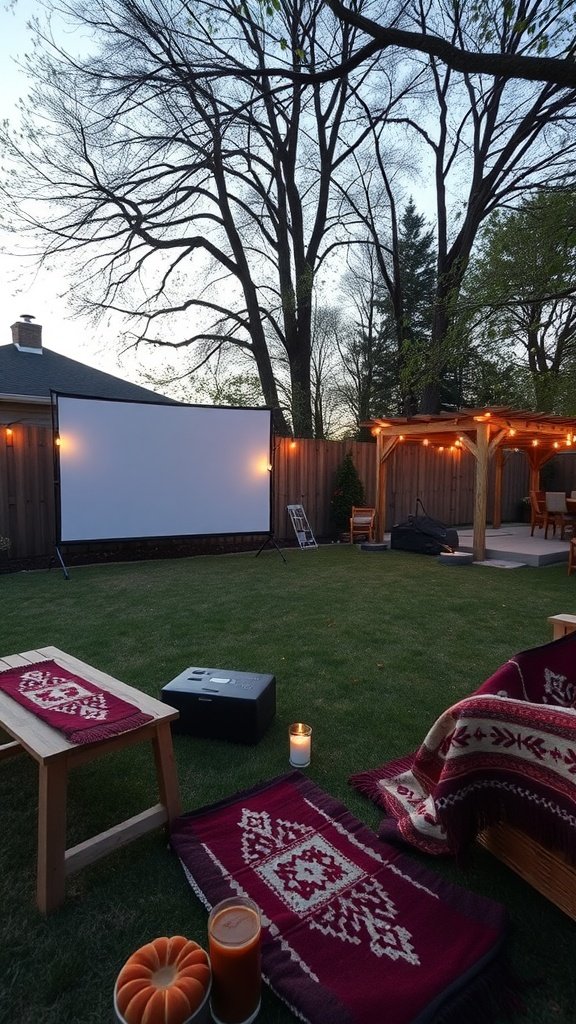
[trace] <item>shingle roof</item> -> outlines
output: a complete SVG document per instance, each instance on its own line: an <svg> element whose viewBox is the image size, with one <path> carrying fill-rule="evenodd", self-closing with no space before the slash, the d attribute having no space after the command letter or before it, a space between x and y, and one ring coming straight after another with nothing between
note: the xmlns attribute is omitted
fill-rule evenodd
<svg viewBox="0 0 576 1024"><path fill-rule="evenodd" d="M4 396L26 396L49 399L51 389L59 392L101 398L163 402L175 405L174 400L143 387L124 380L43 347L42 354L21 351L12 343L0 347L0 399Z"/></svg>

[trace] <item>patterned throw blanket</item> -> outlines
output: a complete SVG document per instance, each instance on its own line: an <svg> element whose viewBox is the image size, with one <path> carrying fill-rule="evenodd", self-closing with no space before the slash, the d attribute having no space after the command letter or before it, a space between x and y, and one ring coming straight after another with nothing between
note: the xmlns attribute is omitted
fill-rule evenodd
<svg viewBox="0 0 576 1024"><path fill-rule="evenodd" d="M558 640L517 654L495 672L476 692L442 713L414 754L351 777L350 783L385 809L390 817L383 822L380 834L386 838L398 837L430 854L453 854L462 851L483 828L502 820L519 827L543 844L561 850L576 864L576 632Z"/></svg>

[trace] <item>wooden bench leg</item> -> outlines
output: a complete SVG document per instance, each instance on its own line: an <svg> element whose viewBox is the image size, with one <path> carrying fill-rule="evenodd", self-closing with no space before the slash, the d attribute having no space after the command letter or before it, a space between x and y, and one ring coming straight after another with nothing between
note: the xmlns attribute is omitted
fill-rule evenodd
<svg viewBox="0 0 576 1024"><path fill-rule="evenodd" d="M65 891L66 810L67 788L67 765L63 759L56 759L50 762L39 765L38 853L37 876L37 904L41 912L46 913L56 908L64 901Z"/></svg>
<svg viewBox="0 0 576 1024"><path fill-rule="evenodd" d="M157 725L153 742L155 762L160 799L167 809L168 824L181 813L181 806L170 724L169 722L164 722Z"/></svg>

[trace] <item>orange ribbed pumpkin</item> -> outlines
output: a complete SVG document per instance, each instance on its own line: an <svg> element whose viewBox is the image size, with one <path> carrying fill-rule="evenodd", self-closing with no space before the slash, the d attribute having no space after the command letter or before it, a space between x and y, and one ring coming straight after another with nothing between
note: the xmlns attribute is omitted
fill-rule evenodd
<svg viewBox="0 0 576 1024"><path fill-rule="evenodd" d="M209 988L211 972L208 955L197 943L182 936L158 938L137 950L129 957L117 978L115 989L115 999L117 1008L127 1024L184 1024L196 1011L203 1001Z"/></svg>

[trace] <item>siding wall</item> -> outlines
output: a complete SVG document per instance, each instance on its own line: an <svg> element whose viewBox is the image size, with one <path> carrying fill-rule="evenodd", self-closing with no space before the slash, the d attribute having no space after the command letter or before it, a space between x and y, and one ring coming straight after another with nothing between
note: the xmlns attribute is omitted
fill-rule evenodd
<svg viewBox="0 0 576 1024"><path fill-rule="evenodd" d="M53 558L56 550L54 468L51 428L37 423L14 422L11 438L0 426L0 534L11 538L10 559L31 559L38 563ZM330 519L330 504L335 474L344 456L350 451L365 488L365 503L373 506L375 499L375 444L367 442L298 440L294 446L286 438L275 441L272 478L274 536L280 541L294 541L294 535L286 509L287 504L302 503L317 539L334 538L335 532ZM449 525L469 524L472 520L474 493L474 460L467 452L441 452L418 445L406 445L398 448L390 460L388 469L387 528L415 511L417 497L421 499L428 513ZM519 502L528 489L528 466L522 453L506 453L503 481L502 521L517 521ZM576 459L570 455L556 457L546 469L546 489L570 490L576 487ZM203 542L206 550L227 550L227 541ZM489 489L489 519L492 513L493 482L491 477ZM228 539L236 547L246 544L247 538ZM196 540L193 551L198 551L203 545Z"/></svg>

